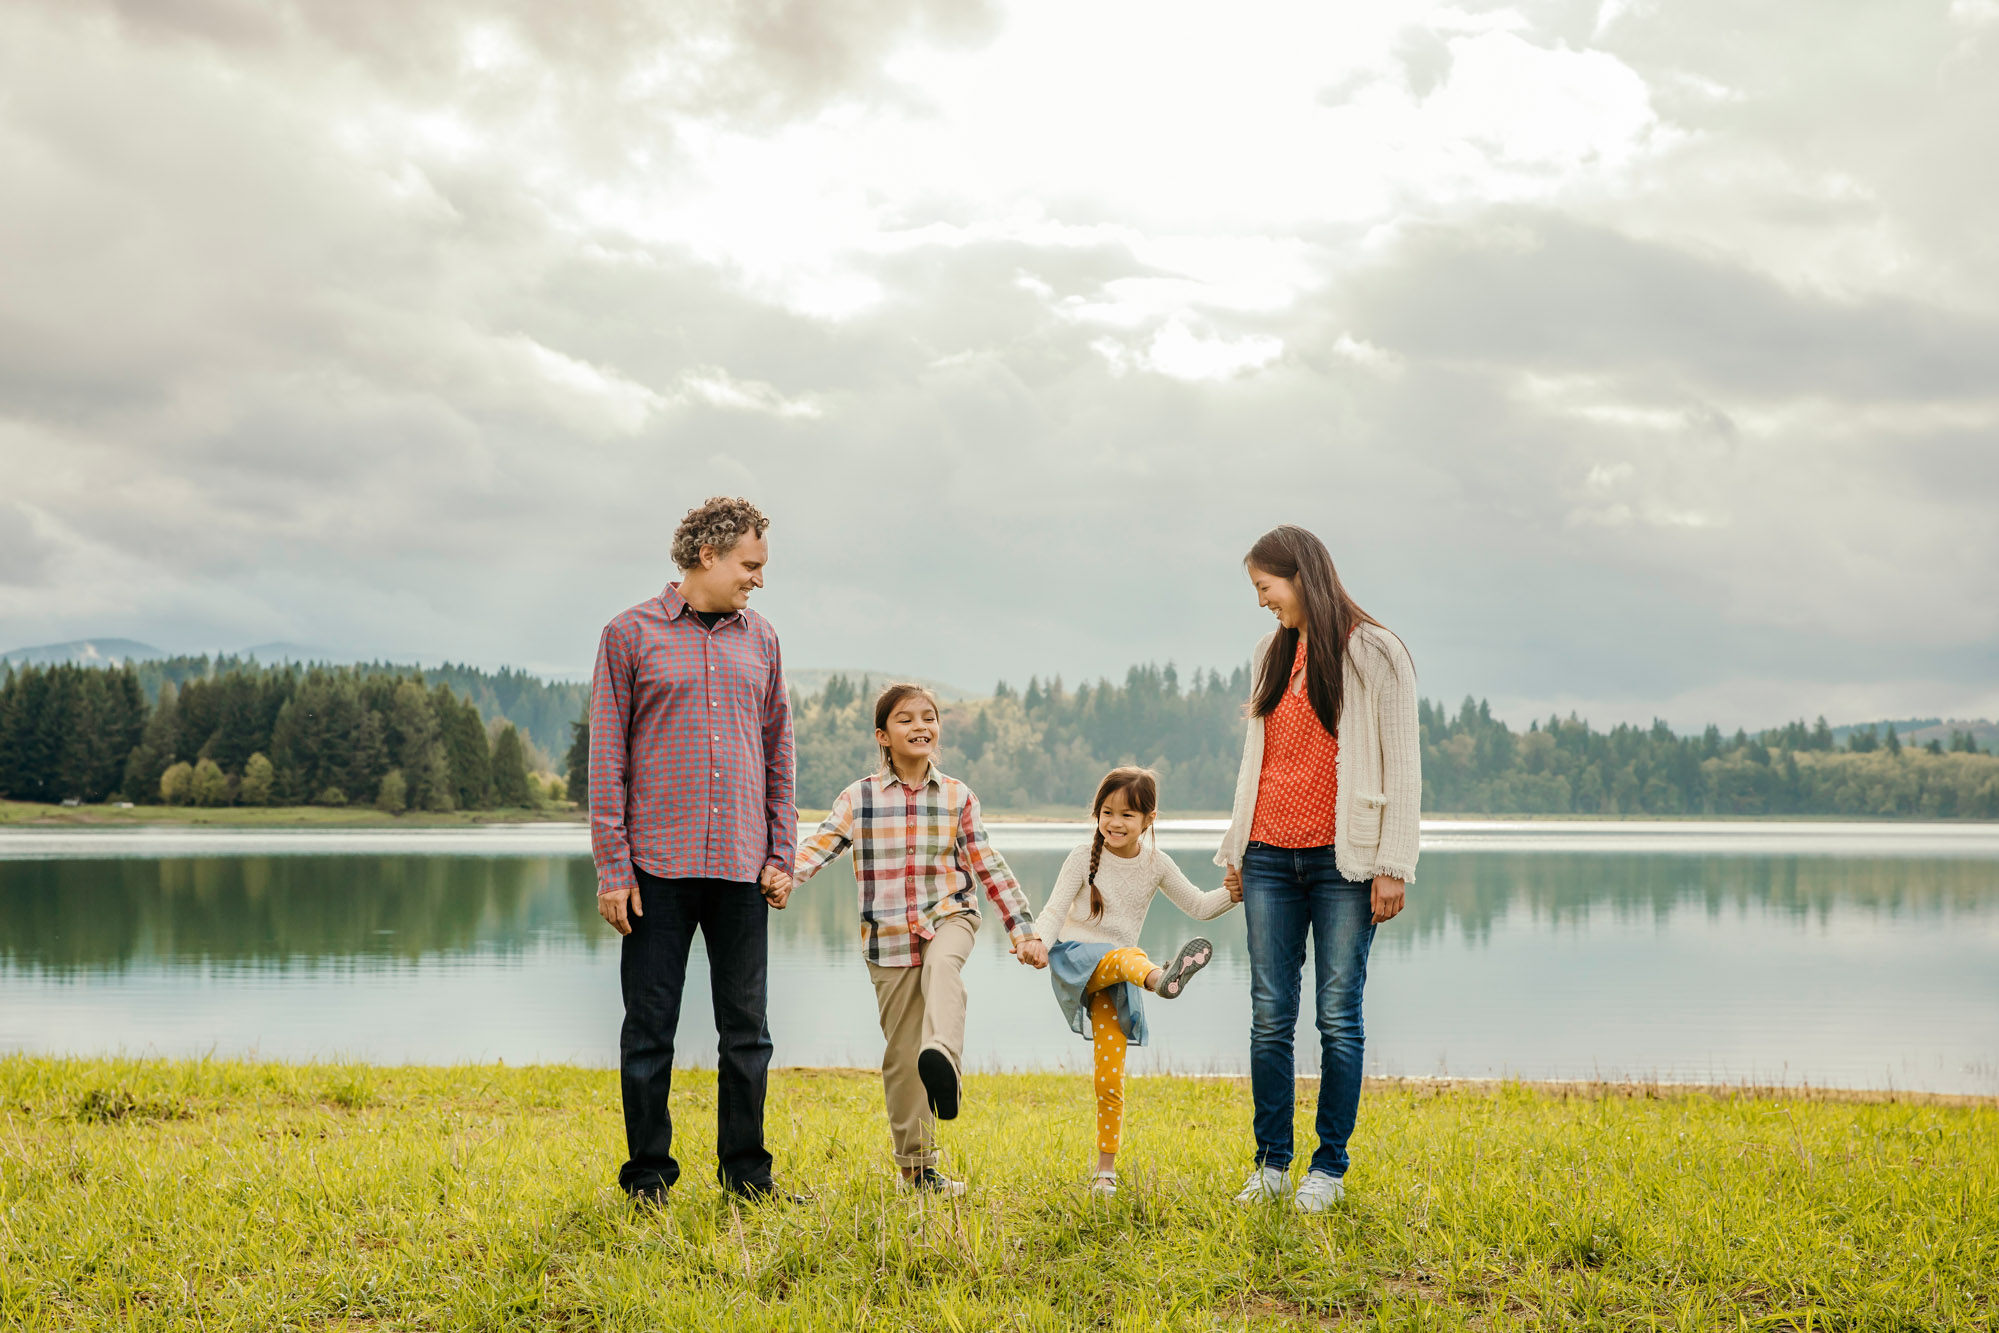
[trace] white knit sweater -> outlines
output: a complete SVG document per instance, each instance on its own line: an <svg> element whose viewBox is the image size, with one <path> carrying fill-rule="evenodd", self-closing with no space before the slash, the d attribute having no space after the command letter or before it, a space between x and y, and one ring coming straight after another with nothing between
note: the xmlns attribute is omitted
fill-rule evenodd
<svg viewBox="0 0 1999 1333"><path fill-rule="evenodd" d="M1235 905L1225 887L1204 891L1195 887L1172 859L1149 845L1128 859L1106 850L1100 859L1095 882L1104 902L1104 913L1095 920L1089 920L1090 898L1086 885L1092 844L1084 842L1066 860L1045 907L1034 919L1043 942L1051 946L1060 940L1106 944L1119 947L1136 946L1153 894L1162 890L1187 916L1203 921L1217 918Z"/></svg>
<svg viewBox="0 0 1999 1333"><path fill-rule="evenodd" d="M1346 879L1365 882L1380 874L1410 882L1414 876L1420 843L1421 751L1414 667L1400 639L1376 626L1361 623L1351 635L1343 659L1343 699L1337 737L1335 823L1336 868ZM1214 861L1220 866L1241 866L1253 821L1263 757L1264 719L1249 718L1230 825ZM1258 684L1272 634L1258 642L1252 661Z"/></svg>

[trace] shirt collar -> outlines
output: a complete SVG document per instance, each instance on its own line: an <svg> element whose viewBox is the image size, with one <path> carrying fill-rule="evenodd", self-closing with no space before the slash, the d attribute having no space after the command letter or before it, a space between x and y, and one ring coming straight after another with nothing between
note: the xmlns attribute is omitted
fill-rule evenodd
<svg viewBox="0 0 1999 1333"><path fill-rule="evenodd" d="M676 620L692 609L680 591L680 583L671 581L658 597L669 621ZM741 616L742 611L732 610L714 623L718 625L725 623L731 618Z"/></svg>
<svg viewBox="0 0 1999 1333"><path fill-rule="evenodd" d="M873 775L880 789L885 791L890 785L901 783L901 779L896 775L891 766L883 766ZM927 768L925 778L917 787L941 786L941 773L933 760Z"/></svg>

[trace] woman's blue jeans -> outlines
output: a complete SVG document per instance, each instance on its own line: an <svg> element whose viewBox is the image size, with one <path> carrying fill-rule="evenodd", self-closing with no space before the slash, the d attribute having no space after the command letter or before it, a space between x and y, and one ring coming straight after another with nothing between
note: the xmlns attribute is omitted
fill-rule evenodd
<svg viewBox="0 0 1999 1333"><path fill-rule="evenodd" d="M1364 1036L1362 1006L1368 956L1373 936L1371 884L1346 880L1336 868L1333 846L1291 850L1251 841L1246 849L1241 874L1251 968L1252 1017L1250 1058L1257 1165L1285 1170L1292 1164L1296 1076L1294 1046L1307 935L1313 939L1317 1025L1321 1040L1321 1077L1316 1126L1319 1142L1309 1169L1340 1177L1348 1168L1347 1144L1354 1127L1363 1073Z"/></svg>

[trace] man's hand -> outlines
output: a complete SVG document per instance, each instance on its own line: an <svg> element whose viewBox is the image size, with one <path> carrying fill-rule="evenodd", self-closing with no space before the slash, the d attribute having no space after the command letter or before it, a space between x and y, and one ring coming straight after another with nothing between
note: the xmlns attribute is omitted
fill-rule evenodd
<svg viewBox="0 0 1999 1333"><path fill-rule="evenodd" d="M1023 964L1039 969L1045 969L1048 964L1048 949L1046 944L1037 937L1022 942L1016 945L1010 946L1010 952L1014 953Z"/></svg>
<svg viewBox="0 0 1999 1333"><path fill-rule="evenodd" d="M772 908L782 911L795 884L791 876L775 866L767 866L760 875L760 882L764 896Z"/></svg>
<svg viewBox="0 0 1999 1333"><path fill-rule="evenodd" d="M631 918L643 916L641 894L636 885L628 890L615 890L599 894L597 901L600 914L621 935L628 935L632 929Z"/></svg>
<svg viewBox="0 0 1999 1333"><path fill-rule="evenodd" d="M1224 886L1228 891L1233 902L1240 904L1243 900L1243 892L1240 867L1230 866L1225 873Z"/></svg>
<svg viewBox="0 0 1999 1333"><path fill-rule="evenodd" d="M1405 883L1400 879L1385 875L1378 875L1373 879L1371 896L1373 912L1372 921L1377 925L1387 922L1403 910L1405 899Z"/></svg>

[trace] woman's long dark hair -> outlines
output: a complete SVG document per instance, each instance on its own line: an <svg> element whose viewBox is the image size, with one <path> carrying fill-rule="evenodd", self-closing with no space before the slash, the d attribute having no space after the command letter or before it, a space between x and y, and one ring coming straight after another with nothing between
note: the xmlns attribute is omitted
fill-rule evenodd
<svg viewBox="0 0 1999 1333"><path fill-rule="evenodd" d="M1258 539L1245 557L1245 567L1292 581L1302 602L1305 622L1309 630L1306 666L1306 694L1316 716L1329 734L1336 735L1342 706L1343 666L1350 634L1358 624L1381 624L1359 607L1342 585L1326 546L1313 534L1300 526L1285 524L1271 530ZM1296 629L1280 626L1271 642L1251 704L1251 715L1265 718L1280 704L1292 676L1300 635Z"/></svg>

